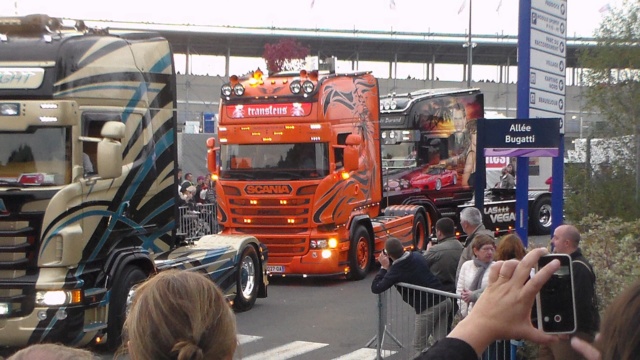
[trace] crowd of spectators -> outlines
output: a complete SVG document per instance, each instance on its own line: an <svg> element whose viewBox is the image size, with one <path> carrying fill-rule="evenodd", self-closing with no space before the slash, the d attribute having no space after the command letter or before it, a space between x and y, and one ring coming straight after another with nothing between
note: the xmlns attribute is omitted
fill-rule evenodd
<svg viewBox="0 0 640 360"><path fill-rule="evenodd" d="M179 206L188 206L192 209L196 209L198 204L206 204L215 203L215 193L214 184L210 174L206 175L201 175L196 178L196 182L193 182L193 174L188 172L184 176L184 180L182 177L182 170L178 168L178 182Z"/></svg>

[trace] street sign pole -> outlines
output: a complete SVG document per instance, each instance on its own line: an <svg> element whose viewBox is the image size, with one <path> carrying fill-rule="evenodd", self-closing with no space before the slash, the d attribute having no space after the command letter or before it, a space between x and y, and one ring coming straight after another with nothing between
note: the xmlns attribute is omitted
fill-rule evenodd
<svg viewBox="0 0 640 360"><path fill-rule="evenodd" d="M529 118L529 96L530 92L529 79L530 57L531 23L531 0L520 0L519 9L518 52L518 70L517 93L517 118ZM518 157L516 165L516 177L517 181L516 192L516 232L523 242L525 249L528 245L528 214L529 162L527 157Z"/></svg>

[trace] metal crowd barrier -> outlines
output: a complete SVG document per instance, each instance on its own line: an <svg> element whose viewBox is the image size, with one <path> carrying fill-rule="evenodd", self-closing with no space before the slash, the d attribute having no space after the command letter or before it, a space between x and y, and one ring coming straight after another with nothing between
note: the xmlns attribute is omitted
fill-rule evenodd
<svg viewBox="0 0 640 360"><path fill-rule="evenodd" d="M192 207L188 206L183 206L179 207L179 219L178 236L183 238L184 241L191 243L205 235L213 234L218 232L218 228L216 212L217 207L215 203L208 203L204 204L198 204Z"/></svg>
<svg viewBox="0 0 640 360"><path fill-rule="evenodd" d="M427 336L427 348L440 338L446 336L459 319L457 302L460 296L455 294L405 283L401 283L378 295L378 309L377 334L367 343L367 347L376 347L376 360L384 359L399 360L414 359L418 353L414 350L415 324L417 316L413 307L403 300L401 292L407 292L419 303L431 300L439 303L424 311L431 311L433 322L428 322L423 336ZM494 342L480 358L490 360L515 360L515 347L509 340ZM477 331L483 331L480 327Z"/></svg>

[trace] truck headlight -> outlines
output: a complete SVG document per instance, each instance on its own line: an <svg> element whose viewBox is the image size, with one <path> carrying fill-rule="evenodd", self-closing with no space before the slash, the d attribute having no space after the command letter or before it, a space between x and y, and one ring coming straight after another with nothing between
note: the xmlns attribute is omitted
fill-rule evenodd
<svg viewBox="0 0 640 360"><path fill-rule="evenodd" d="M36 304L40 306L62 306L66 305L77 304L82 301L82 294L81 290L55 290L53 291L40 291L36 292Z"/></svg>
<svg viewBox="0 0 640 360"><path fill-rule="evenodd" d="M0 115L5 116L16 116L19 114L20 110L20 105L17 103L2 103L4 104L0 104Z"/></svg>
<svg viewBox="0 0 640 360"><path fill-rule="evenodd" d="M10 304L8 303L0 303L0 315L8 315L10 312Z"/></svg>
<svg viewBox="0 0 640 360"><path fill-rule="evenodd" d="M323 249L327 248L327 240L311 240L310 245L311 248L314 249Z"/></svg>

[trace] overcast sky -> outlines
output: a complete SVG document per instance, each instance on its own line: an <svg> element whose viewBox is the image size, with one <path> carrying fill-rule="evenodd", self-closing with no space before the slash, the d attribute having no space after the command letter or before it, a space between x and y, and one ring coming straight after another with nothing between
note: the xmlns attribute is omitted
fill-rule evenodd
<svg viewBox="0 0 640 360"><path fill-rule="evenodd" d="M476 34L517 34L518 0L298 0L185 0L175 1L176 6L167 6L168 0L110 0L104 1L82 0L58 0L54 1L32 0L0 0L0 14L23 14L44 13L52 16L96 20L107 20L212 25L299 27L342 29L391 30L423 32L466 33L469 21L469 1L472 1L472 32ZM603 17L600 10L609 3L614 6L621 0L569 0L567 6L568 10L567 35L591 36Z"/></svg>

